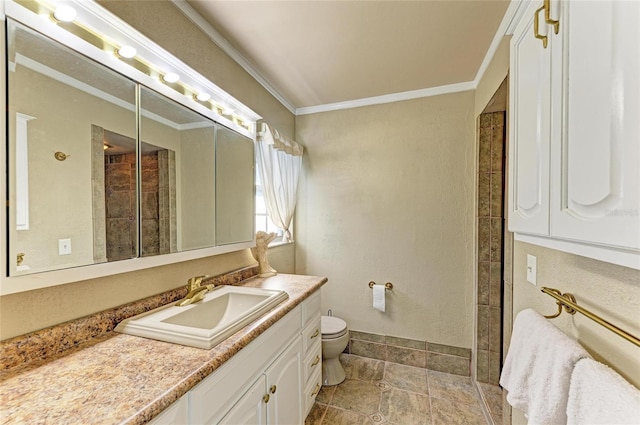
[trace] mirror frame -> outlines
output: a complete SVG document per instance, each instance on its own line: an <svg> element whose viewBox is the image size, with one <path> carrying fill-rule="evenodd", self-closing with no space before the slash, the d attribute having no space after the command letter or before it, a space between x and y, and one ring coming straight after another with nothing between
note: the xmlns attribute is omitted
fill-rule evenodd
<svg viewBox="0 0 640 425"><path fill-rule="evenodd" d="M249 108L104 8L96 3L84 0L58 1L48 1L46 5L71 4L78 12L74 22L78 22L98 33L107 35L121 45L131 45L136 47L139 56L150 62L160 69L180 72L182 93L176 87L162 83L158 75L147 74L121 60L112 51L101 49L69 31L47 17L40 16L38 12L15 0L5 0L0 3L0 13L3 29L0 41L5 46L7 16L31 28L107 67L165 96L210 119L255 141L256 133L256 123L261 117ZM255 246L255 234L251 241L194 250L77 267L12 277L8 276L7 223L8 208L1 208L0 219L4 224L0 228L0 237L4 242L0 244L0 296L134 271L192 260L237 251ZM210 93L215 103L209 108L184 94L184 87L192 87ZM0 66L0 96L6 99L6 51L3 50ZM7 114L0 114L0 131L7 135ZM6 167L0 178L0 186L7 188L7 171ZM6 147L0 148L0 161L6 165L7 156ZM36 1L29 2L28 6L47 7ZM235 112L231 115L216 105L229 108Z"/></svg>

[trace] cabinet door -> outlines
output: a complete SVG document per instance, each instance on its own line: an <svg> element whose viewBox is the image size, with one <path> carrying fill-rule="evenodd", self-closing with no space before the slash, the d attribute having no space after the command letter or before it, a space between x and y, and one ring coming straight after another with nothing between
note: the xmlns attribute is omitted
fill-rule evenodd
<svg viewBox="0 0 640 425"><path fill-rule="evenodd" d="M540 39L535 38L533 30L536 6L533 2L514 32L511 42L510 87L510 116L511 122L509 140L508 225L510 231L542 235L549 235L549 165L551 98L551 52L555 34L548 33L548 45L545 49ZM544 23L544 13L540 11L540 32L547 33L547 27Z"/></svg>
<svg viewBox="0 0 640 425"><path fill-rule="evenodd" d="M561 3L563 8L560 30L563 35L562 64L556 65L562 68L563 100L562 132L559 136L558 150L553 152L552 175L558 179L552 184L551 236L620 247L640 249L640 2L611 1L593 2L570 1Z"/></svg>
<svg viewBox="0 0 640 425"><path fill-rule="evenodd" d="M273 425L298 425L303 423L302 410L302 398L303 392L301 372L302 362L302 340L299 336L269 368L266 373L268 393L270 398L268 405L268 424Z"/></svg>
<svg viewBox="0 0 640 425"><path fill-rule="evenodd" d="M222 425L267 425L267 404L265 400L266 388L266 377L262 374L259 379L250 388L219 423Z"/></svg>

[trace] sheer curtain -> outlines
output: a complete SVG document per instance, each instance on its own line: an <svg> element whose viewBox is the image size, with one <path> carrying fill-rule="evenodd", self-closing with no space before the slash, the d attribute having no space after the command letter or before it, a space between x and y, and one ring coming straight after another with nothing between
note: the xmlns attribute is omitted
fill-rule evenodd
<svg viewBox="0 0 640 425"><path fill-rule="evenodd" d="M298 180L302 163L303 147L294 141L279 134L277 130L263 123L262 130L258 135L256 149L256 161L262 184L266 207L268 213L274 224L284 230L283 242L292 242L290 227L296 205Z"/></svg>

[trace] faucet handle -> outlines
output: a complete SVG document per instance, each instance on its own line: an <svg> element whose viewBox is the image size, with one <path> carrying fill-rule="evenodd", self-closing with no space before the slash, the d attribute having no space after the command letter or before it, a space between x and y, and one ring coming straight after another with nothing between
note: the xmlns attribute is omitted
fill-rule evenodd
<svg viewBox="0 0 640 425"><path fill-rule="evenodd" d="M202 280L209 276L204 275L202 276L198 276L192 277L188 279L187 287L189 292L200 287L201 285Z"/></svg>

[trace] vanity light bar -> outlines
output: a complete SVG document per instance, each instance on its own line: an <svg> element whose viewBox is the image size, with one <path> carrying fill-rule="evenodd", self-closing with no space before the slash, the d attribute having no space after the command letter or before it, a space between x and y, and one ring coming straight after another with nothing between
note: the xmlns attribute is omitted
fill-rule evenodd
<svg viewBox="0 0 640 425"><path fill-rule="evenodd" d="M259 119L258 115L243 105L238 109L247 110L249 118L227 106L229 96L223 92L224 101L214 101L211 94L207 91L194 89L175 72L166 72L160 67L144 59L133 45L119 43L113 40L103 32L84 24L82 14L78 15L75 9L67 4L59 4L55 1L39 0L34 1L22 0L13 0L13 2L41 16L51 17L53 22L61 24L59 27L76 36L95 47L106 52L110 52L124 63L154 79L165 84L166 86L200 104L219 116L247 132L253 135L253 127L251 123ZM89 9L89 13L95 13L92 2L85 2L79 6L82 10ZM158 53L158 48L150 50L152 56ZM221 92L219 88L213 92Z"/></svg>

